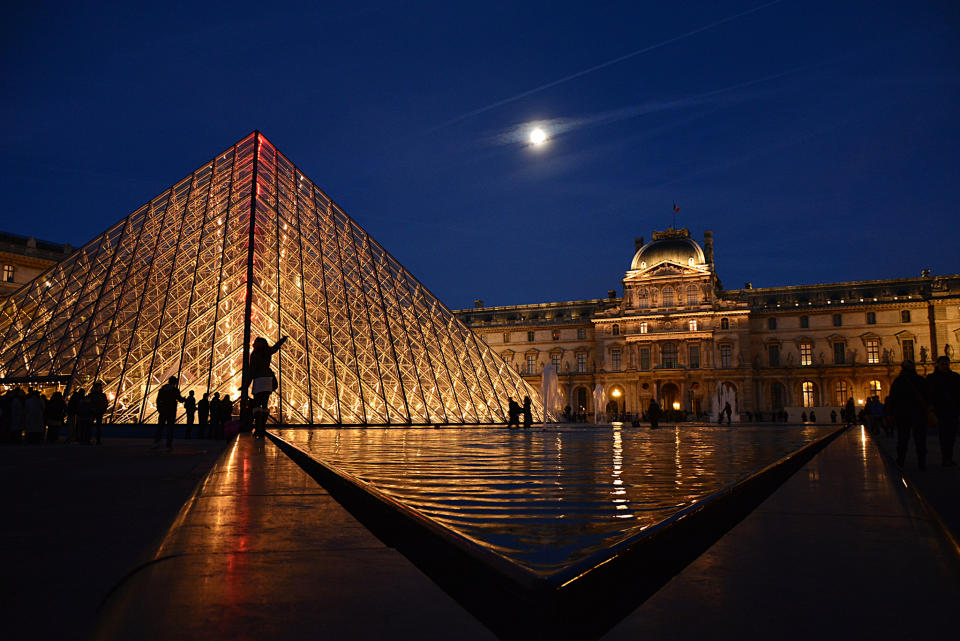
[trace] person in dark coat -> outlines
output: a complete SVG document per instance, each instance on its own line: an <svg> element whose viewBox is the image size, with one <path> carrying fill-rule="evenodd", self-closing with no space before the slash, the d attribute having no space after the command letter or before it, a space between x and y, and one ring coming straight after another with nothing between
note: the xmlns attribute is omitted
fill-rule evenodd
<svg viewBox="0 0 960 641"><path fill-rule="evenodd" d="M265 337L259 337L254 341L247 369L244 373L243 392L246 396L248 387L252 387L252 400L250 405L255 425L254 438L265 438L265 425L268 418L268 404L270 396L277 386L277 379L271 368L272 355L278 351L286 341L288 337L284 336L272 346Z"/></svg>
<svg viewBox="0 0 960 641"><path fill-rule="evenodd" d="M214 437L221 440L225 438L225 425L232 420L233 410L233 402L229 395L224 395L221 399L219 405L219 411L220 415L218 423L218 431Z"/></svg>
<svg viewBox="0 0 960 641"><path fill-rule="evenodd" d="M194 422L196 411L196 401L193 390L190 390L183 403L186 416L185 439L190 439Z"/></svg>
<svg viewBox="0 0 960 641"><path fill-rule="evenodd" d="M167 426L166 448L172 451L174 426L177 418L178 403L186 401L180 394L177 377L171 376L166 384L161 387L156 396L156 404L158 415L158 420L153 448L159 448L161 440L163 425Z"/></svg>
<svg viewBox="0 0 960 641"><path fill-rule="evenodd" d="M722 413L726 415L728 427L731 423L732 409L730 403L726 402L724 407Z"/></svg>
<svg viewBox="0 0 960 641"><path fill-rule="evenodd" d="M85 390L79 387L71 396L67 404L67 413L68 433L66 443L69 443L78 440L79 434L79 416L82 403L85 396Z"/></svg>
<svg viewBox="0 0 960 641"><path fill-rule="evenodd" d="M209 405L210 417L209 438L216 439L218 433L222 433L222 427L220 424L220 420L222 416L220 394L215 391Z"/></svg>
<svg viewBox="0 0 960 641"><path fill-rule="evenodd" d="M45 409L45 420L47 427L47 438L48 442L53 443L57 442L60 430L63 426L66 415L66 403L61 392L56 390L47 403Z"/></svg>
<svg viewBox="0 0 960 641"><path fill-rule="evenodd" d="M902 467L905 463L909 442L912 435L916 447L919 470L926 470L926 441L927 419L926 415L928 391L925 379L918 375L913 361L905 360L902 364L900 373L893 382L888 400L888 406L895 420L897 433L897 464Z"/></svg>
<svg viewBox="0 0 960 641"><path fill-rule="evenodd" d="M205 392L197 403L198 427L198 438L203 438L209 417L210 403L208 398L209 393Z"/></svg>
<svg viewBox="0 0 960 641"><path fill-rule="evenodd" d="M508 400L508 421L507 425L508 429L515 426L519 428L519 419L521 412L521 408L519 404L510 397Z"/></svg>
<svg viewBox="0 0 960 641"><path fill-rule="evenodd" d="M525 429L530 427L532 423L532 412L531 408L532 402L529 396L525 396L523 400L522 412L523 420L523 426Z"/></svg>
<svg viewBox="0 0 960 641"><path fill-rule="evenodd" d="M94 426L96 430L96 445L102 445L102 428L103 416L107 409L108 403L107 398L102 389L102 382L96 381L93 385L90 393L84 398L85 412L87 421L83 442L89 442L91 435L90 431Z"/></svg>
<svg viewBox="0 0 960 641"><path fill-rule="evenodd" d="M854 401L851 396L846 403L844 411L844 416L845 424L849 426L854 424L856 420L856 411Z"/></svg>
<svg viewBox="0 0 960 641"><path fill-rule="evenodd" d="M655 399L651 399L647 412L647 417L650 423L650 428L655 429L659 427L659 421L662 412L658 403Z"/></svg>
<svg viewBox="0 0 960 641"><path fill-rule="evenodd" d="M956 465L953 455L953 450L958 428L958 419L960 419L960 375L950 369L950 359L946 356L940 356L936 362L936 368L926 379L930 396L930 400L938 421L939 436L941 452L942 466L951 467Z"/></svg>

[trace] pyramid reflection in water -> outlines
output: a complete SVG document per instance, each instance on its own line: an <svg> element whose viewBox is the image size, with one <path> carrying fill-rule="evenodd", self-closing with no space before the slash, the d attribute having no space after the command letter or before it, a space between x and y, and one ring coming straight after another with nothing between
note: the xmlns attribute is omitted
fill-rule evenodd
<svg viewBox="0 0 960 641"><path fill-rule="evenodd" d="M61 377L73 388L101 379L111 402L112 422L150 421L157 388L171 375L180 376L182 388L236 395L252 338L291 336L274 361L280 388L271 400L286 422L320 424L390 424L485 423L505 421L506 397L532 396L537 416L541 412L536 393L406 270L260 134L255 131L4 301L0 316L0 378L24 380Z"/></svg>

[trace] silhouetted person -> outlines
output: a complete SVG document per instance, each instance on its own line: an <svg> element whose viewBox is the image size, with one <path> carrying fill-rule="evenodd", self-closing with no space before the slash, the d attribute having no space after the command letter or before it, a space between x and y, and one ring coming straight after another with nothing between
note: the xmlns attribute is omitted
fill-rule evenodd
<svg viewBox="0 0 960 641"><path fill-rule="evenodd" d="M84 442L89 442L91 435L90 430L95 427L96 431L96 445L102 445L102 428L103 416L107 409L107 398L102 389L102 382L96 381L93 385L90 392L85 398L81 408L85 407L85 411L87 415L87 423L86 432L84 436Z"/></svg>
<svg viewBox="0 0 960 641"><path fill-rule="evenodd" d="M185 439L190 439L194 422L196 411L196 401L193 390L190 390L183 404L186 416Z"/></svg>
<svg viewBox="0 0 960 641"><path fill-rule="evenodd" d="M203 438L206 428L209 416L210 404L208 397L209 393L205 392L197 403L198 425L198 438Z"/></svg>
<svg viewBox="0 0 960 641"><path fill-rule="evenodd" d="M225 395L220 399L219 407L220 417L218 423L218 431L215 438L223 440L225 437L225 429L226 423L232 420L233 408L233 402L229 395Z"/></svg>
<svg viewBox="0 0 960 641"><path fill-rule="evenodd" d="M730 403L726 402L724 407L722 413L726 415L728 427L731 423L732 409Z"/></svg>
<svg viewBox="0 0 960 641"><path fill-rule="evenodd" d="M950 370L950 359L946 356L940 356L936 362L936 369L926 378L932 406L938 420L939 436L942 462L943 466L951 467L956 465L953 455L953 450L958 428L958 419L960 419L960 374Z"/></svg>
<svg viewBox="0 0 960 641"><path fill-rule="evenodd" d="M63 426L66 415L66 403L61 392L56 390L46 404L45 413L45 420L47 427L47 438L48 442L53 443L57 442L60 430Z"/></svg>
<svg viewBox="0 0 960 641"><path fill-rule="evenodd" d="M531 400L529 396L525 396L523 400L522 412L523 420L523 428L528 428L531 426L532 422Z"/></svg>
<svg viewBox="0 0 960 641"><path fill-rule="evenodd" d="M856 411L854 402L852 397L848 399L848 400L845 406L844 413L844 417L846 425L853 425L856 420Z"/></svg>
<svg viewBox="0 0 960 641"><path fill-rule="evenodd" d="M80 410L85 394L85 390L79 387L71 396L67 404L68 426L69 430L66 442L69 443L77 440L79 436L79 416Z"/></svg>
<svg viewBox="0 0 960 641"><path fill-rule="evenodd" d="M896 423L897 435L897 464L902 467L905 463L909 442L912 434L916 446L919 470L924 470L926 466L926 420L927 396L926 381L916 373L915 365L911 360L905 360L902 364L900 373L892 383L888 404Z"/></svg>
<svg viewBox="0 0 960 641"><path fill-rule="evenodd" d="M815 423L817 422L815 411L811 411L810 416L810 422Z"/></svg>
<svg viewBox="0 0 960 641"><path fill-rule="evenodd" d="M507 427L511 428L515 427L519 428L520 424L520 420L521 408L519 404L510 397L508 400L508 420Z"/></svg>
<svg viewBox="0 0 960 641"><path fill-rule="evenodd" d="M153 448L158 448L161 441L163 426L167 426L166 448L172 450L173 440L173 433L177 415L178 404L185 400L180 394L177 377L171 376L166 384L161 387L156 396L156 404L158 415L158 420Z"/></svg>
<svg viewBox="0 0 960 641"><path fill-rule="evenodd" d="M801 413L801 421L804 423L808 422L808 417L805 411Z"/></svg>
<svg viewBox="0 0 960 641"><path fill-rule="evenodd" d="M837 418L838 416L836 410L832 410L830 414L831 419L831 423L835 423L837 422Z"/></svg>
<svg viewBox="0 0 960 641"><path fill-rule="evenodd" d="M265 437L265 425L268 418L268 404L270 395L278 388L277 378L271 368L272 355L278 351L286 341L288 337L284 336L272 346L265 337L257 337L254 341L247 369L244 376L243 391L245 396L248 386L252 392L252 400L250 404L255 426L253 437L261 439Z"/></svg>
<svg viewBox="0 0 960 641"><path fill-rule="evenodd" d="M222 432L222 426L220 426L220 420L222 416L220 395L219 392L215 392L209 404L210 418L210 427L209 438L217 439L217 434Z"/></svg>
<svg viewBox="0 0 960 641"><path fill-rule="evenodd" d="M40 443L43 441L45 421L44 422L45 408L45 400L36 389L31 389L24 400L24 428L26 432L26 443Z"/></svg>
<svg viewBox="0 0 960 641"><path fill-rule="evenodd" d="M659 427L659 422L662 412L661 408L655 399L651 399L647 412L647 417L650 423L650 428L655 429Z"/></svg>

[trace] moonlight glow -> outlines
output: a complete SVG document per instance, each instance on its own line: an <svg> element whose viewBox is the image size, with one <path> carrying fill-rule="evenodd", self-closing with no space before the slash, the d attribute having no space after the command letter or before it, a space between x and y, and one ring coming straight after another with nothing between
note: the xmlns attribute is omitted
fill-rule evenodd
<svg viewBox="0 0 960 641"><path fill-rule="evenodd" d="M541 128L537 127L532 130L529 135L529 140L532 145L538 146L543 144L547 141L548 137L546 132Z"/></svg>

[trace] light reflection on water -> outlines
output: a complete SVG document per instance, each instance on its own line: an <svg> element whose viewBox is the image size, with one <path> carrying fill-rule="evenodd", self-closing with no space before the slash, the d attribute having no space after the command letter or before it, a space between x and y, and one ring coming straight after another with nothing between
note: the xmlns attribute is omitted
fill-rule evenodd
<svg viewBox="0 0 960 641"><path fill-rule="evenodd" d="M698 499L729 486L829 432L832 428L804 427L686 427L655 430L616 427L554 428L510 431L498 428L400 429L303 429L278 431L283 438L462 535L520 565L540 574L550 574L660 522Z"/></svg>

